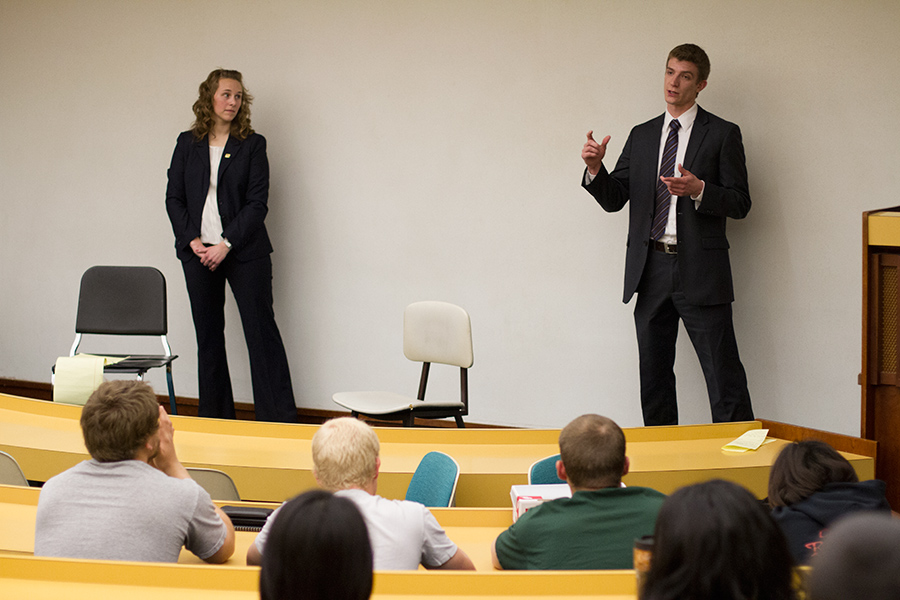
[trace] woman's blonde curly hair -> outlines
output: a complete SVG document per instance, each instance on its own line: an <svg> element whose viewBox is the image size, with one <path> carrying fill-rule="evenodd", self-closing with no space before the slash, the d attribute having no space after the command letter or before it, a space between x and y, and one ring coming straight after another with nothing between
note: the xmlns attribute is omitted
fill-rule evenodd
<svg viewBox="0 0 900 600"><path fill-rule="evenodd" d="M241 84L242 92L242 100L240 109L231 124L230 135L239 140L244 140L254 132L251 126L251 118L250 109L253 98L244 86L241 73L235 70L215 69L199 86L199 97L192 107L196 119L190 128L196 140L201 140L207 136L212 129L214 124L213 99L221 79L232 79L237 81Z"/></svg>

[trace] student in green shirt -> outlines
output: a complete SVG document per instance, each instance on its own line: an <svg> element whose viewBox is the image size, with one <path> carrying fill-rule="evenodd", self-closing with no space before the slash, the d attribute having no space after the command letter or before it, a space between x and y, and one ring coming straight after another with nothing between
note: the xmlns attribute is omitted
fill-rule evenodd
<svg viewBox="0 0 900 600"><path fill-rule="evenodd" d="M645 487L622 487L621 478L628 472L629 461L625 453L625 437L618 425L606 417L589 414L578 417L562 430L559 439L561 459L557 463L557 475L569 484L573 496L543 503L524 514L495 540L492 550L493 565L499 569L626 569L631 567L634 539L652 534L658 511L666 497L661 493Z"/></svg>

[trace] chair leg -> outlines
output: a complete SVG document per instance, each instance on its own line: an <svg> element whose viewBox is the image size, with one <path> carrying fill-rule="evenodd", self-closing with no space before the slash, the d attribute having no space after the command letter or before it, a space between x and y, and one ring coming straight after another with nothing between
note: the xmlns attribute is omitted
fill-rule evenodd
<svg viewBox="0 0 900 600"><path fill-rule="evenodd" d="M456 423L458 428L465 428L465 425L461 416L457 415L455 417Z"/></svg>
<svg viewBox="0 0 900 600"><path fill-rule="evenodd" d="M170 404L170 410L172 415L177 415L177 406L174 392L174 388L172 375L171 364L168 364L166 368L167 385Z"/></svg>

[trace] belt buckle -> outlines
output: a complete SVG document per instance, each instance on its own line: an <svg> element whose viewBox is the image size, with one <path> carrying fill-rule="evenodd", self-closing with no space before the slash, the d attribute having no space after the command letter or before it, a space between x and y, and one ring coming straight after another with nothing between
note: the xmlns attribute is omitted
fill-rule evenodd
<svg viewBox="0 0 900 600"><path fill-rule="evenodd" d="M654 246L657 250L662 252L668 255L677 255L677 244L673 244L661 241L662 240L653 240Z"/></svg>

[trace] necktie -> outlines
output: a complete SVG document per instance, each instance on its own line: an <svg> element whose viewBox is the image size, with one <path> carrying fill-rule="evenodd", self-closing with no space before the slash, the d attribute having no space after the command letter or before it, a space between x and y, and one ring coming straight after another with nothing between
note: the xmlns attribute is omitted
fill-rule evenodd
<svg viewBox="0 0 900 600"><path fill-rule="evenodd" d="M655 209L651 230L651 239L658 240L665 232L671 201L671 194L665 184L657 177ZM678 131L681 125L676 118L670 122L670 129L666 140L660 165L659 177L673 177L678 144Z"/></svg>

